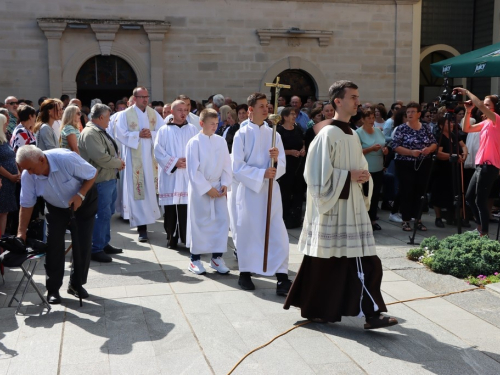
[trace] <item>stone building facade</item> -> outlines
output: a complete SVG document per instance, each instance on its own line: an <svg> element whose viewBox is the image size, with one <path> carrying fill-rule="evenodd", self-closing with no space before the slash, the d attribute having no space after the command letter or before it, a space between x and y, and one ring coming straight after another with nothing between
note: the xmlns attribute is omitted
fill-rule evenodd
<svg viewBox="0 0 500 375"><path fill-rule="evenodd" d="M264 85L289 68L312 78L319 99L326 99L329 85L337 79L351 79L360 86L361 100L390 104L396 99L406 100L417 99L419 87L421 0L333 0L311 1L251 0L189 0L179 1L84 0L73 2L57 0L50 2L4 0L0 6L4 16L0 48L0 101L8 95L36 100L43 95L55 97L65 94L75 97L79 89L76 78L85 62L96 56L116 56L128 63L137 76L137 84L149 87L152 100L170 101L180 92L200 101L218 92L242 103L252 91L270 92Z"/></svg>

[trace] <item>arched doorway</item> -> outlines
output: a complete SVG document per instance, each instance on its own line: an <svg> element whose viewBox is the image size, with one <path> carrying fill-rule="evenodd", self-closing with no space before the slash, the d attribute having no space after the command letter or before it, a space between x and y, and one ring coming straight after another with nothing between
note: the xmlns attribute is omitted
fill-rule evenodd
<svg viewBox="0 0 500 375"><path fill-rule="evenodd" d="M103 103L114 102L124 97L130 96L133 90L137 85L137 76L133 69L126 61L119 57L115 56L106 56L98 55L89 59L83 64L78 73L76 78L77 88L77 97L81 100L83 105L90 105L90 101L95 98L99 98Z"/></svg>
<svg viewBox="0 0 500 375"><path fill-rule="evenodd" d="M283 96L286 100L288 104L292 96L298 96L302 99L302 103L306 102L308 97L313 96L317 98L317 86L312 76L305 71L300 69L287 69L278 74L280 78L280 83L290 85L291 89L281 89L280 96ZM274 97L275 90L271 89L271 103L274 103L275 98ZM276 78L274 78L273 83L276 83Z"/></svg>

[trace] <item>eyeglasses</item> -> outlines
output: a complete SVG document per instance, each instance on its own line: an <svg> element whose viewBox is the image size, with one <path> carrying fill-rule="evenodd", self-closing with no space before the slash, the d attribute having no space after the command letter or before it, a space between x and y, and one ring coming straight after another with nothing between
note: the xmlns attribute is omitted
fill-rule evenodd
<svg viewBox="0 0 500 375"><path fill-rule="evenodd" d="M20 103L18 102L12 102L8 103L5 104L9 105L17 105Z"/></svg>
<svg viewBox="0 0 500 375"><path fill-rule="evenodd" d="M143 99L147 99L150 97L148 96L135 96L136 98Z"/></svg>

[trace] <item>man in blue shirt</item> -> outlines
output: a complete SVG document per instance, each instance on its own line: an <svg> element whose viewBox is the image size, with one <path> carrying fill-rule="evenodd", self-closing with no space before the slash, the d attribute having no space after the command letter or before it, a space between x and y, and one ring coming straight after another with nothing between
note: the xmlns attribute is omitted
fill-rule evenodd
<svg viewBox="0 0 500 375"><path fill-rule="evenodd" d="M70 220L70 206L74 209L78 233L72 233L72 237L79 242L72 247L80 249L78 253L73 253L73 263L79 265L78 270L81 280L73 280L74 272L72 267L68 292L76 297L87 298L89 294L80 286L86 283L90 261L93 228L97 207L97 192L94 184L97 174L96 169L75 153L65 149L55 149L43 151L32 145L26 145L19 148L16 155L16 161L22 171L21 181L20 212L18 232L17 236L25 240L27 228L38 196L43 197L46 203L47 239L48 248L45 261L47 297L48 303L57 304L61 302L59 291L63 281L65 258L65 232Z"/></svg>
<svg viewBox="0 0 500 375"><path fill-rule="evenodd" d="M297 96L293 96L290 102L291 106L295 109L296 114L296 118L295 122L299 125L303 132L304 134L307 130L307 125L310 119L309 118L307 114L301 111L302 103L301 98Z"/></svg>

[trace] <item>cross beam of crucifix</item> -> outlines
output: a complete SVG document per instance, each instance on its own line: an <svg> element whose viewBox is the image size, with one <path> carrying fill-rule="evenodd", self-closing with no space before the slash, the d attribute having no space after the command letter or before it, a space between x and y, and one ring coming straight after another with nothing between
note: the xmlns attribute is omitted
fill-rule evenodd
<svg viewBox="0 0 500 375"><path fill-rule="evenodd" d="M279 94L281 89L284 88L291 88L291 86L289 85L281 84L279 83L280 79L280 77L277 77L276 79L276 83L267 83L265 84L267 88L268 87L275 88L275 97L274 110L274 114L277 114L278 102Z"/></svg>

